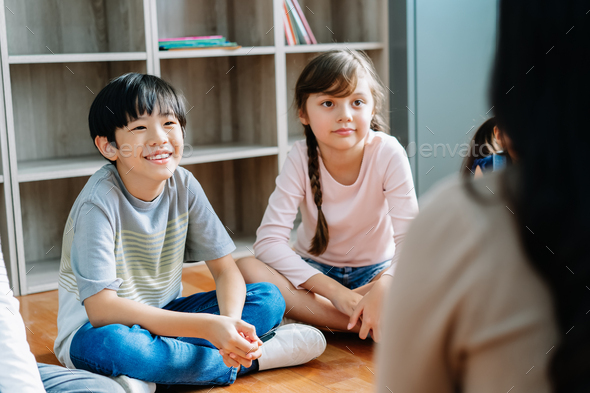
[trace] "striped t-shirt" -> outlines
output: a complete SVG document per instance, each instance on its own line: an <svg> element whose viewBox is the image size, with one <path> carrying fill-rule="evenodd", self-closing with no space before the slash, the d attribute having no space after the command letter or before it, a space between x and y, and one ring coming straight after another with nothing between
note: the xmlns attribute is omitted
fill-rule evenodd
<svg viewBox="0 0 590 393"><path fill-rule="evenodd" d="M162 193L151 202L142 201L129 193L125 187L114 164L106 164L91 177L74 203L67 220L63 238L59 280L58 336L54 347L56 355L62 364L73 369L69 354L71 339L80 327L89 321L83 303L85 299L105 289L115 289L119 297L161 308L181 295L181 277L183 262L217 259L232 252L235 246L207 199L200 184L188 170L179 167L167 181Z"/></svg>

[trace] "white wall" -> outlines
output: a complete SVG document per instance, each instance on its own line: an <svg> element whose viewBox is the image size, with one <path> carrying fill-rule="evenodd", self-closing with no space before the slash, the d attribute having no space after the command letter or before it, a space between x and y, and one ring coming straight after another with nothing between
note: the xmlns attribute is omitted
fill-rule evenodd
<svg viewBox="0 0 590 393"><path fill-rule="evenodd" d="M422 195L437 181L450 174L458 172L461 165L461 144L468 143L479 125L493 113L488 102L488 85L495 45L497 14L497 0L407 0L408 84L408 152L411 157L418 195Z"/></svg>

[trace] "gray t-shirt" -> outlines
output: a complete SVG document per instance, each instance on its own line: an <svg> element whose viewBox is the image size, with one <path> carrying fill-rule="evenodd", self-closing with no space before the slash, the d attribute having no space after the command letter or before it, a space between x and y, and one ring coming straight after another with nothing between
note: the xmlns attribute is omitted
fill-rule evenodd
<svg viewBox="0 0 590 393"><path fill-rule="evenodd" d="M64 231L59 280L58 336L53 349L60 362L73 369L69 354L71 340L75 333L88 319L83 303L85 299L105 289L117 290L117 296L160 308L181 295L181 277L183 262L210 260L222 257L235 250L234 244L223 225L213 210L201 186L191 173L182 167L178 167L172 177L168 179L161 194L151 202L142 201L129 193L123 183L115 166L107 163L91 177L72 206Z"/></svg>

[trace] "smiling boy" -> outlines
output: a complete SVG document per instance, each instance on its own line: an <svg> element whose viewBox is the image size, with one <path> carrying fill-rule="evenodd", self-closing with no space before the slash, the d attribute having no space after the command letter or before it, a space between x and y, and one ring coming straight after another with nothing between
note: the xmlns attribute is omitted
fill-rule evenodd
<svg viewBox="0 0 590 393"><path fill-rule="evenodd" d="M74 203L64 230L59 286L58 336L55 345L56 356L65 365L123 379L124 384L143 386L137 380L163 384L220 385L233 383L237 376L253 371L304 363L320 355L325 348L325 339L317 329L302 325L285 325L277 329L285 308L285 302L276 286L268 283L246 285L230 254L235 246L207 199L201 186L190 172L178 166L182 157L186 121L183 100L170 85L155 76L139 74L126 74L110 82L97 96L90 109L89 124L92 139L101 154L110 162L92 176ZM181 279L183 262L205 260L218 290L181 297ZM263 346L260 337L270 332L269 339Z"/></svg>

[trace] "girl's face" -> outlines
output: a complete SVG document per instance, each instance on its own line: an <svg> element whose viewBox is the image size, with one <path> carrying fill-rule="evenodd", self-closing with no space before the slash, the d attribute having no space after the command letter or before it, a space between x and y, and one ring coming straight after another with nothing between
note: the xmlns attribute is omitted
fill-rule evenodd
<svg viewBox="0 0 590 393"><path fill-rule="evenodd" d="M374 101L368 79L364 76L359 76L356 88L352 94L346 97L335 97L321 93L311 94L305 104L306 113L300 110L300 121L305 125L309 124L317 140L322 154L335 150L347 150L359 145L363 141L369 130L374 111Z"/></svg>

